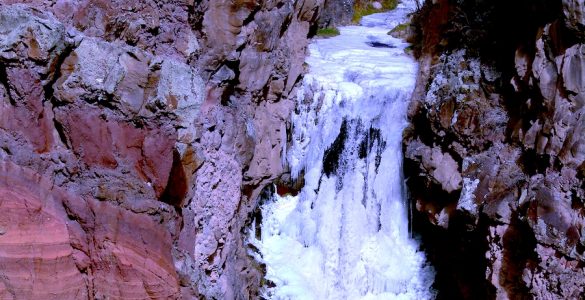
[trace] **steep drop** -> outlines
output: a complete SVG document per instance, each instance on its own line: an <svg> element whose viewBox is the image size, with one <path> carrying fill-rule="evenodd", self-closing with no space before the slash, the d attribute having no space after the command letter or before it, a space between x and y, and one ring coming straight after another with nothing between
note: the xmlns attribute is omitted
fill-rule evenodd
<svg viewBox="0 0 585 300"><path fill-rule="evenodd" d="M406 122L406 108L415 83L417 63L403 51L409 45L386 34L390 29L403 22L414 5L405 0L395 11L367 16L361 22L361 26L340 27L340 36L316 40L310 46L310 54L306 61L310 68L298 93L296 109L292 116L293 126L292 148L288 149L287 158L293 178L303 174L305 184L299 195L275 196L262 209L261 237L251 237L251 241L261 252L256 258L267 265L267 277L276 287L266 287L265 296L274 299L426 299L434 297L430 288L434 274L432 268L426 265L424 254L418 251L418 244L409 235L402 170L401 140Z"/></svg>

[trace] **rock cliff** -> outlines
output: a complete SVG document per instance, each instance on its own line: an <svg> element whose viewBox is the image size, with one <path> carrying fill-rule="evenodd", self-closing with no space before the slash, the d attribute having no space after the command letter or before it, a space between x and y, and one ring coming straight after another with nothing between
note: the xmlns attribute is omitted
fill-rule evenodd
<svg viewBox="0 0 585 300"><path fill-rule="evenodd" d="M333 28L338 26L347 25L351 23L354 10L353 6L356 1L352 0L325 0L324 3L322 12L319 18L319 27L324 28L329 27Z"/></svg>
<svg viewBox="0 0 585 300"><path fill-rule="evenodd" d="M259 192L284 172L280 157L286 143L287 120L294 103L290 100L302 72L307 40L314 32L322 0L281 1L167 0L100 1L76 0L69 1L1 0L0 9L0 208L0 299L78 299L140 299L145 298L168 299L256 299L263 269L247 256L243 230L257 204Z"/></svg>
<svg viewBox="0 0 585 300"><path fill-rule="evenodd" d="M405 170L413 201L415 230L421 235L430 259L436 265L439 299L585 299L585 117L584 100L585 22L583 1L559 0L525 1L490 1L438 0L428 2L413 16L414 47L421 63L417 87L409 112L411 124L404 135Z"/></svg>

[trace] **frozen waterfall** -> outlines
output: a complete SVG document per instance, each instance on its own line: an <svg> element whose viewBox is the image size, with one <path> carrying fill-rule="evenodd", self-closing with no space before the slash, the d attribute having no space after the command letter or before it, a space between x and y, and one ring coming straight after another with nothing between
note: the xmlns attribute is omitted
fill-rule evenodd
<svg viewBox="0 0 585 300"><path fill-rule="evenodd" d="M364 17L360 26L339 27L341 35L332 38L315 40L310 46L310 54L306 61L310 68L299 90L296 109L292 116L293 126L292 148L288 149L287 158L293 177L303 174L305 185L297 196L277 196L262 207L261 238L257 239L252 235L249 240L261 251L255 256L267 266L266 278L274 283L275 287L265 287L265 296L274 299L426 299L434 297L431 289L434 273L431 267L426 266L424 254L418 251L418 243L410 237L402 172L402 155L401 150L402 132L406 124L406 108L415 83L417 65L414 59L404 53L406 43L387 34L390 29L403 22L413 5L405 0L393 11Z"/></svg>

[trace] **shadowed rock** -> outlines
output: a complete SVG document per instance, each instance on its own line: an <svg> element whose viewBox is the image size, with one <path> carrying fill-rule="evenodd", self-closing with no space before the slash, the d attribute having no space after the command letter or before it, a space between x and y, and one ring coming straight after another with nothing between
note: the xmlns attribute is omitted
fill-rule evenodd
<svg viewBox="0 0 585 300"><path fill-rule="evenodd" d="M585 127L582 93L585 86L583 79L583 5L577 1L559 1L505 3L461 1L440 1L428 2L414 18L422 35L414 38L420 48L422 61L417 88L409 113L412 125L405 133L406 172L416 206L421 211L416 219L429 246L429 253L442 266L454 264L455 268L439 268L437 276L457 278L457 285L444 281L439 284L439 296L457 297L492 296L496 298L535 299L556 298L579 299L585 297L585 238L584 189L582 168L585 158ZM447 153L460 168L463 185L450 188L437 178L436 168L429 168L429 160L433 161L430 149ZM488 242L479 249L464 240L447 247L437 244L433 236L440 232L448 239L465 231L480 241ZM462 259L445 255L446 263L439 254L463 250L486 259L479 264L476 258ZM437 166L453 175L452 167ZM466 277L468 271L482 276Z"/></svg>

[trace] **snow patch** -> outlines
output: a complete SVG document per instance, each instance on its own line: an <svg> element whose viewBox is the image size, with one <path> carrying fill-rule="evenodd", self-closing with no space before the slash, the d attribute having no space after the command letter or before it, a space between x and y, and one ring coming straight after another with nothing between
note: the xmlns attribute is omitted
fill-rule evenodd
<svg viewBox="0 0 585 300"><path fill-rule="evenodd" d="M460 210L465 211L473 215L477 215L479 213L477 204L476 203L475 191L480 181L478 178L473 180L469 178L463 178L463 185L459 201L458 200L457 209Z"/></svg>

